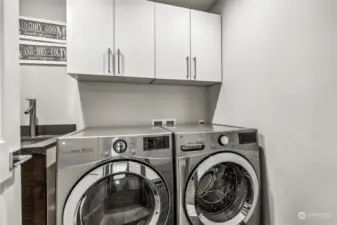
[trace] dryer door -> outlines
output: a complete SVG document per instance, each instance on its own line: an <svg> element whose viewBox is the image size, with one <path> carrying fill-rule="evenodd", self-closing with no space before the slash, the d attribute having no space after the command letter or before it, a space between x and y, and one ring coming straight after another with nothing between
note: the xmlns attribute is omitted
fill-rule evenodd
<svg viewBox="0 0 337 225"><path fill-rule="evenodd" d="M258 202L259 188L258 178L252 166L245 158L233 153L220 153L211 156L200 163L193 172L188 180L185 192L185 208L187 216L193 225L237 225L243 222L247 222L250 218Z"/></svg>
<svg viewBox="0 0 337 225"><path fill-rule="evenodd" d="M170 202L169 199L169 192L165 182L158 173L154 169L147 165L139 162L125 160L107 163L94 169L83 177L74 187L67 200L63 214L63 225L128 225L149 224L153 225L160 224L164 224L167 219Z"/></svg>

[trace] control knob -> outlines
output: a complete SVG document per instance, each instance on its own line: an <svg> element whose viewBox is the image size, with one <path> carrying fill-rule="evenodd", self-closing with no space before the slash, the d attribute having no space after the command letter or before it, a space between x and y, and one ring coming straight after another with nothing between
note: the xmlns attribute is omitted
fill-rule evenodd
<svg viewBox="0 0 337 225"><path fill-rule="evenodd" d="M219 138L219 144L223 146L227 145L229 142L229 138L227 136L223 135L222 134Z"/></svg>
<svg viewBox="0 0 337 225"><path fill-rule="evenodd" d="M125 141L123 140L118 140L114 142L113 146L113 150L118 153L122 153L126 151L127 147L127 145Z"/></svg>

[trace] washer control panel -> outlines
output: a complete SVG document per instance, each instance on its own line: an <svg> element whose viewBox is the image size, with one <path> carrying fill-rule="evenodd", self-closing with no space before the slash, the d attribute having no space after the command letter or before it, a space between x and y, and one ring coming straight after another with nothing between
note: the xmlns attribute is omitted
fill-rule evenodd
<svg viewBox="0 0 337 225"><path fill-rule="evenodd" d="M156 157L172 156L171 144L172 140L170 135L143 135L138 136L123 136L107 137L103 137L99 138L99 150L98 155L99 159L101 159L118 156L134 156L149 157L147 156Z"/></svg>
<svg viewBox="0 0 337 225"><path fill-rule="evenodd" d="M168 149L170 146L169 141L170 143L170 139L169 136L153 136L151 137L144 137L143 140L143 147L144 151L153 151L163 149Z"/></svg>

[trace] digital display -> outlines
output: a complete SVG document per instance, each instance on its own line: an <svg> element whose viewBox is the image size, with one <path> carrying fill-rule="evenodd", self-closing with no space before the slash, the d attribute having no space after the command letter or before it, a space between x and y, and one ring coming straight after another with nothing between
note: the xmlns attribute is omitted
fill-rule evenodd
<svg viewBox="0 0 337 225"><path fill-rule="evenodd" d="M257 136L256 132L249 132L247 133L239 133L239 144L252 144L257 142Z"/></svg>
<svg viewBox="0 0 337 225"><path fill-rule="evenodd" d="M169 140L169 136L157 136L155 137L145 137L143 140L144 144L143 149L144 147L144 151L151 151L155 150L166 149L170 148Z"/></svg>

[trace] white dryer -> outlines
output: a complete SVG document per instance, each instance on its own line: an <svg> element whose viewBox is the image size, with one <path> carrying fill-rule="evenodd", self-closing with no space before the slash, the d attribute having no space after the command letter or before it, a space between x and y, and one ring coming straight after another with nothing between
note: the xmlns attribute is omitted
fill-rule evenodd
<svg viewBox="0 0 337 225"><path fill-rule="evenodd" d="M57 216L56 220L58 225L164 225L173 223L173 188L172 133L157 127L120 127L118 128L90 128L59 138L57 145Z"/></svg>
<svg viewBox="0 0 337 225"><path fill-rule="evenodd" d="M241 224L254 225L261 225L260 176L260 168L258 138L257 130L244 128L215 125L191 125L189 126L179 126L167 129L174 133L174 141L176 184L176 205L177 225L237 225Z"/></svg>

